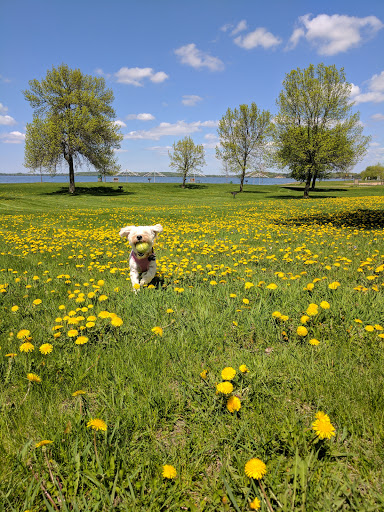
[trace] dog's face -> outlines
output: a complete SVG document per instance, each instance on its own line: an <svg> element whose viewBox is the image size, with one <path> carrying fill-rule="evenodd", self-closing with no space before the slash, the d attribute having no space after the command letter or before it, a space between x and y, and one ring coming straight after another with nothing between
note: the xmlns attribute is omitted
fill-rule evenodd
<svg viewBox="0 0 384 512"><path fill-rule="evenodd" d="M152 226L127 226L122 228L119 233L120 236L127 239L133 250L138 258L143 258L152 252L153 245L156 238L157 234L163 232L163 227L159 224ZM144 253L139 252L136 248L136 245L140 243L146 243L149 245L149 249Z"/></svg>

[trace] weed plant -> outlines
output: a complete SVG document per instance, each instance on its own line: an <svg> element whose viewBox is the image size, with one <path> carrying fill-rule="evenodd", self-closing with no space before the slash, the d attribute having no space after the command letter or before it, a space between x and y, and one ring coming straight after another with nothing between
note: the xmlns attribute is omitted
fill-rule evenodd
<svg viewBox="0 0 384 512"><path fill-rule="evenodd" d="M249 186L233 200L233 185L199 185L183 190L174 185L127 184L121 193L112 185L81 184L78 196L70 197L60 185L0 185L1 226L0 285L1 316L0 331L0 511L13 511L245 511L253 509L295 511L384 510L383 468L384 354L384 187L363 189L334 185L314 193L314 198L304 201L296 188ZM129 246L117 234L124 225L157 223L165 227L156 244L158 274L151 285L134 294L129 280Z"/></svg>

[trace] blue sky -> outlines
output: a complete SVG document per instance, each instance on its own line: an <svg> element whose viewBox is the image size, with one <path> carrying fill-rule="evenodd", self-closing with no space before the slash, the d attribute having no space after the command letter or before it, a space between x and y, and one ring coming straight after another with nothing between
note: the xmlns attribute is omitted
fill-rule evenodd
<svg viewBox="0 0 384 512"><path fill-rule="evenodd" d="M259 108L277 112L276 103L285 75L295 68L302 68L322 62L344 68L348 82L353 84L354 109L360 111L365 134L373 136L368 154L354 171L361 171L368 165L384 160L384 1L302 0L193 0L104 0L2 0L0 10L1 27L0 42L0 172L23 172L25 125L32 120L32 109L22 94L31 79L43 79L50 68L65 63L87 74L104 77L115 96L114 105L124 138L117 156L122 168L137 171L170 171L168 152L174 142L189 134L196 143L205 145L207 166L202 171L206 173L221 173L221 164L215 157L218 121L229 107L234 108L243 103L255 102Z"/></svg>

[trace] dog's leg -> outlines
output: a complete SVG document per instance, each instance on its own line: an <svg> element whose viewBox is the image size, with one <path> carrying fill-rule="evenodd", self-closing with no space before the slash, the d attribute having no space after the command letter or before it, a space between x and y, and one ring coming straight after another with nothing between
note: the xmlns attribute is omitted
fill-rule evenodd
<svg viewBox="0 0 384 512"><path fill-rule="evenodd" d="M140 286L145 285L150 283L155 276L156 272L156 261L150 261L149 266L147 271L142 273L140 281Z"/></svg>

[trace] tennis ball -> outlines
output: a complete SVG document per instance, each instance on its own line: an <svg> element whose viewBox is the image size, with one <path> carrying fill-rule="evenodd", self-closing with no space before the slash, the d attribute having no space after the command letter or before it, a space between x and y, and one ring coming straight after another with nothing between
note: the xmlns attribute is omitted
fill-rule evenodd
<svg viewBox="0 0 384 512"><path fill-rule="evenodd" d="M145 253L149 251L150 247L150 245L146 242L136 243L136 250L141 253Z"/></svg>

